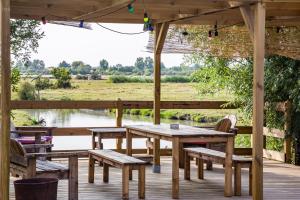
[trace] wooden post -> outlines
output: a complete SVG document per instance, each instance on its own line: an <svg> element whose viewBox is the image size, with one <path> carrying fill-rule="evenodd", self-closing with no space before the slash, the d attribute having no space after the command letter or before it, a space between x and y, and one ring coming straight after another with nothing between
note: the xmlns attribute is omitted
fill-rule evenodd
<svg viewBox="0 0 300 200"><path fill-rule="evenodd" d="M253 200L263 200L263 132L264 110L264 66L265 44L265 16L266 18L265 9L265 4L258 2L254 7L254 55L253 78L253 184L252 182L253 190Z"/></svg>
<svg viewBox="0 0 300 200"><path fill-rule="evenodd" d="M123 104L120 98L118 98L117 102L116 117L116 127L122 127L122 123L123 109ZM116 141L116 149L120 151L122 148L122 140L123 142L122 138L117 138Z"/></svg>
<svg viewBox="0 0 300 200"><path fill-rule="evenodd" d="M1 74L1 100L0 98L1 104L0 110L1 112L1 119L0 142L0 161L1 159L0 166L0 200L9 200L9 171L10 161L9 156L10 140L9 142L10 134L10 109L11 95L10 72L10 0L1 0L0 3L1 16L0 19L1 27L0 31L1 37L1 59L0 57L1 63L1 68L0 66Z"/></svg>
<svg viewBox="0 0 300 200"><path fill-rule="evenodd" d="M161 53L156 51L156 48L160 31L161 29L161 24L156 24L155 27L155 38L154 57L154 101L153 106L154 116L153 114L154 120L154 124L160 124L160 104L161 86Z"/></svg>
<svg viewBox="0 0 300 200"><path fill-rule="evenodd" d="M155 27L155 37L154 56L154 105L153 103L154 109L153 107L154 113L154 124L160 124L160 106L161 86L161 54L166 36L168 31L169 25L168 23L164 23L162 24L156 24Z"/></svg>
<svg viewBox="0 0 300 200"><path fill-rule="evenodd" d="M292 105L290 101L286 101L288 102L285 102L285 110L284 114L285 122L284 127L285 133L284 144L285 162L287 163L291 163L292 153L292 149L291 145L292 141L290 133L291 125L291 119Z"/></svg>

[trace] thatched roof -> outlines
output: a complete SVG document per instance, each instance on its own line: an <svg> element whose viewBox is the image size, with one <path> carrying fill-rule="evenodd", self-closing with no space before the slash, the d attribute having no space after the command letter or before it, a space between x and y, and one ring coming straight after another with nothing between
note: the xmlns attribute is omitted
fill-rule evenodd
<svg viewBox="0 0 300 200"><path fill-rule="evenodd" d="M183 27L177 26L170 26L168 34L163 50L163 53L177 53L188 54L200 52L220 57L248 57L253 55L253 46L248 32L244 26L235 26L218 29L219 36L210 38L208 35L209 29L214 31L212 26L187 26ZM295 26L291 27L275 27L277 28L270 27L266 29L266 54L273 54L280 55L300 60L300 26ZM149 40L145 50L148 52L153 52L154 40L154 34L149 34ZM183 32L187 31L188 35L184 37Z"/></svg>

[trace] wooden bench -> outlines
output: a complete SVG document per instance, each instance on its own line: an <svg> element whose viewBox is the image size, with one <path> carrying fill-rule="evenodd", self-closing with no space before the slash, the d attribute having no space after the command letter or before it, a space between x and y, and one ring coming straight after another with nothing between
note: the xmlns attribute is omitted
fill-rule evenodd
<svg viewBox="0 0 300 200"><path fill-rule="evenodd" d="M129 188L130 170L138 170L138 195L140 199L145 199L145 168L146 162L143 161L111 150L89 150L89 166L88 179L89 183L93 183L94 181L95 162L96 160L103 163L103 182L107 183L109 180L109 166L117 167L122 169L122 199L129 199Z"/></svg>
<svg viewBox="0 0 300 200"><path fill-rule="evenodd" d="M191 158L195 158L197 159L198 167L198 178L203 180L204 176L204 161L209 161L225 165L225 153L223 152L218 151L205 148L198 147L196 148L184 148L185 154L185 159L184 176L185 180L190 180L190 162ZM240 196L241 194L241 168L249 168L249 195L252 195L252 159L250 158L245 158L247 157L233 155L234 178L234 195L236 196Z"/></svg>

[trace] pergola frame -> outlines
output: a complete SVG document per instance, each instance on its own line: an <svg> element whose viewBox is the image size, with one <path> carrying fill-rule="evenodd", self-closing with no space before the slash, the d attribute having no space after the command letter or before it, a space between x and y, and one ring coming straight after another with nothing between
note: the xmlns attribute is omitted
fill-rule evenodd
<svg viewBox="0 0 300 200"><path fill-rule="evenodd" d="M164 1L154 0L145 0L148 4L148 11L152 16L155 27L155 36L154 59L155 63L154 72L154 123L159 125L160 121L161 98L160 97L161 90L160 81L160 72L161 54L168 29L169 23L180 24L209 24L213 25L217 20L219 24L232 24L235 22L243 20L247 27L254 46L253 109L253 199L258 200L263 199L263 137L264 77L265 28L266 18L271 19L270 25L300 25L300 8L299 0L236 0L232 1L224 0L168 0ZM126 15L122 12L109 15L112 11L125 7L131 2L136 3L137 9L143 7L137 1L121 0L115 0L99 1L99 5L93 5L97 1L87 0L73 0L67 1L47 0L43 1L37 0L0 0L1 54L1 119L0 148L0 200L9 200L9 162L10 114L11 109L10 64L10 18L39 19L45 15L47 19L58 20L82 20L96 22L133 23L142 23L142 18L143 12L138 12L133 16ZM160 140L154 140L154 154L156 145ZM270 8L270 12L266 14L266 5ZM204 15L206 9L212 15ZM284 5L288 10L281 9ZM235 8L230 10L230 6Z"/></svg>

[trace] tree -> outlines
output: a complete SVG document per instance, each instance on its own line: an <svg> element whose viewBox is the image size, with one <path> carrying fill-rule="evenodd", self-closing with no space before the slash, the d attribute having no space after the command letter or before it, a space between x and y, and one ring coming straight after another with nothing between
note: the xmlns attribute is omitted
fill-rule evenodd
<svg viewBox="0 0 300 200"><path fill-rule="evenodd" d="M35 20L13 19L11 21L10 19L11 27L11 31L10 29L11 37L11 53L13 57L16 61L20 60L24 62L29 60L31 52L37 52L37 49L39 45L38 42L40 39L44 37L44 32L42 32L39 28L40 22Z"/></svg>
<svg viewBox="0 0 300 200"><path fill-rule="evenodd" d="M100 65L99 66L101 71L106 71L108 69L109 65L108 61L104 59L100 60L100 64L99 62Z"/></svg>
<svg viewBox="0 0 300 200"><path fill-rule="evenodd" d="M61 61L63 62L59 63L58 67L69 68L71 68L71 65L65 61Z"/></svg>
<svg viewBox="0 0 300 200"><path fill-rule="evenodd" d="M57 88L70 88L71 86L71 81L70 83L71 77L71 75L69 70L65 68L53 68L53 71L52 69L51 73L55 78L57 80L56 85Z"/></svg>
<svg viewBox="0 0 300 200"><path fill-rule="evenodd" d="M40 74L35 80L35 85L34 83L35 88L37 91L37 99L40 100L40 91L43 90L47 89L51 87L50 79L48 78L42 78Z"/></svg>
<svg viewBox="0 0 300 200"><path fill-rule="evenodd" d="M71 70L72 74L87 74L91 73L92 67L90 65L86 65L84 62L80 61L74 61L73 63L72 61Z"/></svg>
<svg viewBox="0 0 300 200"><path fill-rule="evenodd" d="M137 70L143 72L145 67L144 59L142 57L138 57L135 62L135 68L137 68Z"/></svg>

